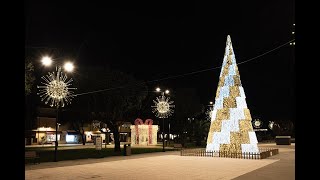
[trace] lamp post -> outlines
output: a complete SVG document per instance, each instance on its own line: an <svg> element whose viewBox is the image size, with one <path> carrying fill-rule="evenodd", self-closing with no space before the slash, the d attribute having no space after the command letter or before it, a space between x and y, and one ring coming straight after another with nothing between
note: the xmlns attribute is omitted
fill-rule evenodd
<svg viewBox="0 0 320 180"><path fill-rule="evenodd" d="M169 126L168 133L168 142L170 146L170 118L168 118L168 128Z"/></svg>
<svg viewBox="0 0 320 180"><path fill-rule="evenodd" d="M73 80L71 79L67 81L67 76L62 72L61 67L56 66L56 72L50 73L49 71L48 75L40 77L45 81L41 82L42 86L37 86L38 90L39 88L39 93L37 93L40 97L42 102L44 100L46 105L50 102L51 107L55 106L56 108L56 117L55 126L56 130L55 139L55 145L54 160L56 163L57 159L58 136L58 126L59 108L69 104L71 104L71 99L75 97L74 93L70 90L77 88L71 88L71 83ZM44 57L42 60L43 65L48 66L52 65L52 59L49 57ZM73 69L73 65L70 63L66 63L64 67L65 71L71 72Z"/></svg>
<svg viewBox="0 0 320 180"><path fill-rule="evenodd" d="M55 126L56 124L55 130L56 128L55 137L55 148L54 157L54 161L57 162L57 154L58 140L58 120L59 110L59 106L57 106L56 109L56 121Z"/></svg>
<svg viewBox="0 0 320 180"><path fill-rule="evenodd" d="M169 118L167 117L171 116L174 111L172 108L176 106L172 105L172 103L175 101L169 101L170 99L169 97L165 97L164 93L168 94L169 94L169 90L167 90L164 92L158 87L156 90L157 92L161 92L161 96L157 97L155 101L154 99L153 101L155 104L154 106L150 106L153 108L152 112L155 113L156 117L161 118L163 121L162 139L163 143L163 147L162 151L165 152L164 143L164 118Z"/></svg>
<svg viewBox="0 0 320 180"><path fill-rule="evenodd" d="M164 132L165 128L164 123L164 118L162 118L163 122L162 136L163 147L162 151L165 152L165 147L164 138L165 140L164 134L165 136Z"/></svg>

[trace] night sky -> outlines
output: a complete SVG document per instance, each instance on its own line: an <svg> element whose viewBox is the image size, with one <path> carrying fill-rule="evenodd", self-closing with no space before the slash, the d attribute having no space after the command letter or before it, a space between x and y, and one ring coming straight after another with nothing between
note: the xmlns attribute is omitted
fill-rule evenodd
<svg viewBox="0 0 320 180"><path fill-rule="evenodd" d="M231 36L237 64L260 55L254 60L238 65L240 76L247 98L247 103L253 117L259 117L265 120L285 119L290 120L295 120L295 99L294 46L287 45L262 56L261 55L296 38L291 33L294 29L294 0L286 1L255 1L249 4L235 4L231 2L219 3L201 3L197 1L190 3L163 3L159 1L151 3L125 3L111 4L94 1L25 1L25 51L36 50L39 54L44 54L44 47L55 48L59 49L59 53L72 58L78 70L82 67L107 65L114 69L120 70L132 74L135 78L146 81L168 78L168 79L147 83L150 88L158 86L169 88L173 93L176 88L195 88L202 103L206 104L214 100L221 68L201 72L189 75L175 77L175 76L221 66L223 59L227 36Z"/></svg>

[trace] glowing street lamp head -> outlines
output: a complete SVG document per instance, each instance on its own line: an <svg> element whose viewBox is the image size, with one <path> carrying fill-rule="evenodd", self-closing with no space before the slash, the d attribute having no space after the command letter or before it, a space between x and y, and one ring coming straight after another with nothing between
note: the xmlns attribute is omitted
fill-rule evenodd
<svg viewBox="0 0 320 180"><path fill-rule="evenodd" d="M64 64L64 69L68 72L72 72L74 68L74 65L70 62L68 62Z"/></svg>
<svg viewBox="0 0 320 180"><path fill-rule="evenodd" d="M44 56L41 60L42 64L45 66L50 66L52 63L52 58L48 56Z"/></svg>
<svg viewBox="0 0 320 180"><path fill-rule="evenodd" d="M208 102L211 104L209 105L213 105L213 102L212 101Z"/></svg>
<svg viewBox="0 0 320 180"><path fill-rule="evenodd" d="M157 92L160 92L161 89L158 87L156 89Z"/></svg>
<svg viewBox="0 0 320 180"><path fill-rule="evenodd" d="M165 92L166 94L170 94L168 93L171 91L167 90Z"/></svg>

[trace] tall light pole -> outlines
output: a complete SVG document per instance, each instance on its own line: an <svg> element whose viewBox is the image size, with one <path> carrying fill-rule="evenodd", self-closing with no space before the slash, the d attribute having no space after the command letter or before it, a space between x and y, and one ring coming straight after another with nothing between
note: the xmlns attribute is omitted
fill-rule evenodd
<svg viewBox="0 0 320 180"><path fill-rule="evenodd" d="M156 117L161 118L163 121L162 139L163 143L163 150L161 151L165 152L164 143L164 118L169 118L167 117L171 116L174 111L172 108L176 106L172 105L172 103L175 101L169 101L170 99L169 97L165 97L164 93L169 94L169 90L164 91L166 92L161 91L161 89L160 88L156 88L157 93L158 92L161 92L161 96L157 97L155 101L154 99L153 101L155 104L154 106L150 106L153 108L152 112L155 113Z"/></svg>
<svg viewBox="0 0 320 180"><path fill-rule="evenodd" d="M54 160L56 163L57 159L58 136L58 126L59 108L64 106L70 104L72 99L75 95L74 94L71 90L77 88L72 88L68 86L71 86L72 78L67 81L67 76L62 72L62 68L57 66L56 67L56 72L50 73L49 71L48 75L44 76L41 77L43 81L42 83L41 81L42 86L37 86L38 90L39 88L39 93L37 93L40 97L42 102L43 100L47 105L50 101L50 106L52 107L56 106L56 117L55 126L56 130L55 139L55 145ZM53 60L49 57L44 57L42 60L43 65L48 66L50 66ZM73 69L73 65L69 63L66 63L64 68L66 69L64 70L71 72Z"/></svg>
<svg viewBox="0 0 320 180"><path fill-rule="evenodd" d="M168 132L168 142L170 146L170 118L168 118L168 129L169 127Z"/></svg>
<svg viewBox="0 0 320 180"><path fill-rule="evenodd" d="M170 119L168 116L168 142L170 146ZM165 90L165 94L169 94L171 92L169 90ZM162 94L163 96L163 93ZM163 124L163 126L164 126L164 125Z"/></svg>

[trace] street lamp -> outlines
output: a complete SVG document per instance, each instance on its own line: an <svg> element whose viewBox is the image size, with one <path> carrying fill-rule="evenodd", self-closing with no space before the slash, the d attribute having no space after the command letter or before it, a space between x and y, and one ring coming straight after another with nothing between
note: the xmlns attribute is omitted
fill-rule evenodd
<svg viewBox="0 0 320 180"><path fill-rule="evenodd" d="M66 62L64 65L64 69L68 72L72 72L74 68L73 64L70 62Z"/></svg>
<svg viewBox="0 0 320 180"><path fill-rule="evenodd" d="M167 117L171 116L174 111L172 108L176 106L172 105L172 103L175 101L169 101L170 99L169 97L165 97L164 93L168 94L169 94L169 90L167 90L164 92L158 87L156 90L157 92L161 92L161 96L157 97L155 101L154 99L153 101L155 104L154 106L150 106L153 108L152 112L155 113L156 117L161 118L163 121L162 142L163 140L163 150L161 151L165 152L164 145L164 118L169 118ZM170 134L170 130L169 128L169 132ZM170 129L170 124L169 127Z"/></svg>
<svg viewBox="0 0 320 180"><path fill-rule="evenodd" d="M53 59L49 56L43 56L41 60L42 65L46 66L47 67L51 66L54 61L54 60L61 59L59 58ZM74 70L74 66L72 62L68 61L64 63L63 67L66 72L72 72ZM60 66L62 65L57 63L59 62L56 62L56 65Z"/></svg>
<svg viewBox="0 0 320 180"><path fill-rule="evenodd" d="M48 56L44 56L41 60L42 64L45 66L51 66L52 62L52 58Z"/></svg>
<svg viewBox="0 0 320 180"><path fill-rule="evenodd" d="M58 127L59 123L58 122L59 108L69 104L71 104L71 100L76 96L71 90L76 89L71 87L72 77L70 80L66 81L67 80L67 76L62 71L60 65L58 68L56 65L56 72L50 73L49 71L48 75L44 76L41 77L43 81L42 83L41 81L42 86L37 86L38 90L39 88L39 93L37 93L40 97L42 102L44 100L46 105L50 102L51 107L55 106L56 108L56 120L55 127L56 128L55 147L54 160L56 163L57 159L58 135ZM42 63L47 66L51 64L52 62L51 58L47 57L44 57Z"/></svg>

